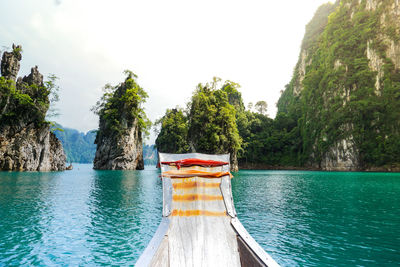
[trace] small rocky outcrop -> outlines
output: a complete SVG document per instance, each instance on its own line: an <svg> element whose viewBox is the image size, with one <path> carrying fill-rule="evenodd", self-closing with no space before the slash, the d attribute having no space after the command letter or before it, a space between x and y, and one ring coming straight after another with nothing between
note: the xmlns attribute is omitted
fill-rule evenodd
<svg viewBox="0 0 400 267"><path fill-rule="evenodd" d="M15 46L14 43L12 47L13 51L11 52L4 52L3 55L1 63L1 73L4 78L15 81L19 71L20 67L20 61L22 58L22 56L20 52L21 50L21 46Z"/></svg>
<svg viewBox="0 0 400 267"><path fill-rule="evenodd" d="M44 86L43 81L43 76L38 70L38 66L34 66L36 67L31 68L31 73L27 76L26 76L19 80L21 81L28 84L28 85L32 85L34 84L40 86Z"/></svg>
<svg viewBox="0 0 400 267"><path fill-rule="evenodd" d="M65 165L66 157L61 143L51 131L49 124L44 120L50 103L48 96L49 92L44 86L43 80L43 76L38 70L37 66L31 69L31 73L27 76L20 78L15 82L20 67L21 53L21 46L17 46L13 45L13 52L4 52L1 60L0 95L0 170L15 171L48 171L65 170Z"/></svg>
<svg viewBox="0 0 400 267"><path fill-rule="evenodd" d="M100 103L95 112L99 115L99 129L95 141L97 148L94 163L94 169L105 170L140 170L144 169L142 135L142 129L145 127L143 122L147 119L140 105L148 95L138 86L135 80L136 76L132 72L127 72L128 76L124 82L118 86L114 87L112 96Z"/></svg>

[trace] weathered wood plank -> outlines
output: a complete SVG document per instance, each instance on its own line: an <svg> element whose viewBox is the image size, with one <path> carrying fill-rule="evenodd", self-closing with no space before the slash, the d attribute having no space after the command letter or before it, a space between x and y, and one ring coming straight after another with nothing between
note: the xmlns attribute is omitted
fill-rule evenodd
<svg viewBox="0 0 400 267"><path fill-rule="evenodd" d="M172 201L172 209L186 211L206 211L210 213L221 213L225 215L221 216L176 216L171 217L171 224L168 232L169 252L170 266L240 266L240 261L237 244L236 235L230 224L230 219L226 214L226 207L219 186L214 186L215 183L220 184L221 178L213 179L197 177L191 178L184 178L172 179L173 191L173 196L190 196L194 195L205 196L216 196L211 197L207 200L199 197L192 201ZM176 184L194 184L199 186L185 188L174 186Z"/></svg>
<svg viewBox="0 0 400 267"><path fill-rule="evenodd" d="M220 217L210 217L199 216L195 217L172 217L168 235L170 262L170 266L240 266L240 261L236 237L236 234L230 225L230 219L228 216Z"/></svg>
<svg viewBox="0 0 400 267"><path fill-rule="evenodd" d="M164 237L160 245L149 266L153 267L169 267L169 262L168 243L168 236L164 236Z"/></svg>
<svg viewBox="0 0 400 267"><path fill-rule="evenodd" d="M231 223L233 227L238 234L257 257L269 267L279 267L279 264L266 252L264 250L253 238L247 231L241 223L237 218L232 218Z"/></svg>

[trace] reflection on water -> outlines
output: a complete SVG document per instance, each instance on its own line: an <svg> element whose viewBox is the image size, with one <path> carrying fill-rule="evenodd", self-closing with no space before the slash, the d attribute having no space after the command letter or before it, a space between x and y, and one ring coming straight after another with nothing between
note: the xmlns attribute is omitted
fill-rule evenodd
<svg viewBox="0 0 400 267"><path fill-rule="evenodd" d="M162 209L162 191L158 170L151 168L144 171L93 171L90 165L76 165L74 171L45 173L0 173L0 266L19 265L74 265L132 265L151 239L161 219ZM232 180L232 189L239 218L250 233L279 263L285 266L368 265L394 265L400 263L400 174L299 172L293 171L239 171Z"/></svg>
<svg viewBox="0 0 400 267"><path fill-rule="evenodd" d="M0 266L4 264L9 265L84 265L89 263L99 265L105 265L114 264L119 265L133 264L153 235L160 220L162 198L161 194L161 183L158 177L158 171L154 168L143 171L93 171L90 165L77 165L73 171L67 172L27 173L0 173Z"/></svg>

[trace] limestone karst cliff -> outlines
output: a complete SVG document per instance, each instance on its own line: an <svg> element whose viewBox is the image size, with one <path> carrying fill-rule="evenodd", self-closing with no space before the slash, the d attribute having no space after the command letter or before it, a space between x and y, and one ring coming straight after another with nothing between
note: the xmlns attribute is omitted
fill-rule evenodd
<svg viewBox="0 0 400 267"><path fill-rule="evenodd" d="M49 124L44 120L50 104L49 97L50 92L43 82L43 76L39 72L37 66L31 69L31 73L27 76L17 78L20 66L21 54L21 47L13 45L12 52L3 52L1 63L0 92L0 170L21 171L44 171L65 170L65 162L66 158L61 143L51 131Z"/></svg>
<svg viewBox="0 0 400 267"><path fill-rule="evenodd" d="M125 81L117 86L106 85L106 91L102 98L97 104L95 111L99 116L99 128L95 142L97 146L94 162L94 169L109 170L144 170L143 153L142 134L150 124L141 106L147 96L145 92L136 82L136 75L129 71L126 71L127 77Z"/></svg>
<svg viewBox="0 0 400 267"><path fill-rule="evenodd" d="M400 161L400 4L398 0L343 0L321 6L307 27L300 54L291 82L287 85L278 103L278 113L285 113L297 122L297 130L301 137L301 142L297 148L301 165L328 170L398 170Z"/></svg>

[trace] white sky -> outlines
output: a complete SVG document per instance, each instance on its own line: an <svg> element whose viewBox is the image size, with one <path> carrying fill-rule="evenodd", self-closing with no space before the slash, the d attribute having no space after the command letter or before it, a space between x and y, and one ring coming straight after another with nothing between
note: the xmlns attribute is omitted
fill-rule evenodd
<svg viewBox="0 0 400 267"><path fill-rule="evenodd" d="M90 110L103 93L101 89L106 83L117 84L123 81L123 70L130 69L139 76L138 82L149 94L145 109L152 122L162 116L167 108L185 106L197 84L209 81L215 76L242 84L241 92L245 103L267 100L270 118L276 115L276 103L284 86L290 81L294 67L297 61L306 24L310 21L317 7L329 0L246 0L204 0L200 1L184 0L155 1L117 0L110 1L90 0L0 0L0 51L2 46L11 47L12 43L21 44L24 52L19 76L28 74L32 66L37 65L42 74L55 73L60 79L60 100L57 106L62 114L55 120L64 126L85 131L98 128L98 119ZM155 141L152 135L149 143Z"/></svg>

